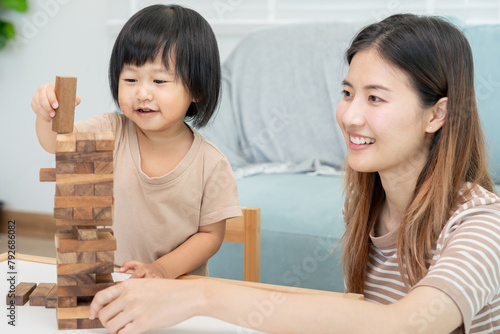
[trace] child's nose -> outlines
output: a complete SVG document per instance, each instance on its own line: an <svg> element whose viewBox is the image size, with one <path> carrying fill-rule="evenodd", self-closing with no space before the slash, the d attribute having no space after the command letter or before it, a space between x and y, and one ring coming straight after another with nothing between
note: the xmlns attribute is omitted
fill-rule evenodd
<svg viewBox="0 0 500 334"><path fill-rule="evenodd" d="M146 101L150 101L153 99L153 95L150 89L144 85L140 85L136 93L136 98L141 101L148 100Z"/></svg>

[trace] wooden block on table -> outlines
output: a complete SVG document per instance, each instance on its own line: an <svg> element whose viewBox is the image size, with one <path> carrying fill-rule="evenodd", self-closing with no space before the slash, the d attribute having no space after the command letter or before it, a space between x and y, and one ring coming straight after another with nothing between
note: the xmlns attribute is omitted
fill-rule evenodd
<svg viewBox="0 0 500 334"><path fill-rule="evenodd" d="M92 184L77 184L79 185L74 185L74 196L95 196L95 186Z"/></svg>
<svg viewBox="0 0 500 334"><path fill-rule="evenodd" d="M56 226L71 226L75 225L82 226L112 226L114 220L110 219L60 219L56 219Z"/></svg>
<svg viewBox="0 0 500 334"><path fill-rule="evenodd" d="M84 162L107 161L113 161L113 151L98 151L94 152L56 152L56 163L63 162L72 162L77 163Z"/></svg>
<svg viewBox="0 0 500 334"><path fill-rule="evenodd" d="M77 328L80 329L102 328L104 328L104 327L99 319L97 318L93 320L87 319L89 318L86 318L82 319L77 319Z"/></svg>
<svg viewBox="0 0 500 334"><path fill-rule="evenodd" d="M113 162L95 162L94 165L94 173L97 174L112 174L113 172Z"/></svg>
<svg viewBox="0 0 500 334"><path fill-rule="evenodd" d="M113 263L97 262L93 263L86 263L64 264L57 264L57 274L60 275L85 274L110 273L114 272L113 271Z"/></svg>
<svg viewBox="0 0 500 334"><path fill-rule="evenodd" d="M77 79L74 77L67 77L57 76L55 84L55 92L59 105L55 116L52 121L52 131L59 133L72 133L74 124L74 115L76 92Z"/></svg>
<svg viewBox="0 0 500 334"><path fill-rule="evenodd" d="M56 180L56 169L54 168L42 168L40 169L39 178L40 182L55 182Z"/></svg>
<svg viewBox="0 0 500 334"><path fill-rule="evenodd" d="M113 196L54 196L54 208L86 208L90 207L97 208L102 208L111 207L113 204Z"/></svg>
<svg viewBox="0 0 500 334"><path fill-rule="evenodd" d="M113 184L113 174L56 174L56 185L69 185L88 184L92 184L96 185L103 184Z"/></svg>
<svg viewBox="0 0 500 334"><path fill-rule="evenodd" d="M78 319L59 319L57 320L58 324L58 330L68 330L79 329L78 326Z"/></svg>
<svg viewBox="0 0 500 334"><path fill-rule="evenodd" d="M77 297L75 296L68 296L60 297L59 295L58 300L58 308L62 308L77 307Z"/></svg>
<svg viewBox="0 0 500 334"><path fill-rule="evenodd" d="M104 232L98 231L98 240L85 241L81 241L77 240L75 236L71 234L72 235L61 234L57 233L55 237L56 241L56 246L60 252L91 252L108 251L112 251L116 250L116 237L109 232Z"/></svg>
<svg viewBox="0 0 500 334"><path fill-rule="evenodd" d="M79 152L95 152L96 150L96 142L95 133L91 132L77 132L76 135L76 151Z"/></svg>
<svg viewBox="0 0 500 334"><path fill-rule="evenodd" d="M96 144L96 151L113 151L114 149L114 137L113 133L109 132L105 133L97 133L95 134Z"/></svg>
<svg viewBox="0 0 500 334"><path fill-rule="evenodd" d="M72 208L73 212L73 218L76 219L92 219L93 217L93 212L92 207L74 207L76 208Z"/></svg>
<svg viewBox="0 0 500 334"><path fill-rule="evenodd" d="M56 308L57 306L58 301L57 298L57 285L55 285L50 291L47 295L45 299L45 307L48 308Z"/></svg>
<svg viewBox="0 0 500 334"><path fill-rule="evenodd" d="M20 282L15 288L13 297L11 293L6 294L6 304L10 306L13 302L15 306L23 306L29 299L30 294L34 291L37 285L36 283L26 282Z"/></svg>
<svg viewBox="0 0 500 334"><path fill-rule="evenodd" d="M56 182L56 188L55 195L58 196L74 196L75 194L75 185L69 184L63 184L65 185L57 184Z"/></svg>
<svg viewBox="0 0 500 334"><path fill-rule="evenodd" d="M54 218L57 219L73 219L73 208L54 208Z"/></svg>
<svg viewBox="0 0 500 334"><path fill-rule="evenodd" d="M71 274L69 275L58 275L57 278L57 285L60 286L67 286L88 285L95 284L97 281L97 276L95 275L102 275L100 274ZM110 283L108 282L98 282L101 283Z"/></svg>
<svg viewBox="0 0 500 334"><path fill-rule="evenodd" d="M107 183L109 184L96 184L94 187L95 192L94 193L95 196L113 196L113 184L111 183Z"/></svg>
<svg viewBox="0 0 500 334"><path fill-rule="evenodd" d="M98 292L111 286L115 283L98 283L96 284L85 285L67 286L58 286L58 297L84 296L94 296Z"/></svg>
<svg viewBox="0 0 500 334"><path fill-rule="evenodd" d="M76 138L74 133L68 133L64 134L59 134L57 135L56 144L56 152L76 152Z"/></svg>
<svg viewBox="0 0 500 334"><path fill-rule="evenodd" d="M48 294L53 288L56 284L52 283L39 283L37 287L34 290L29 297L29 305L32 306L45 306L45 300Z"/></svg>
<svg viewBox="0 0 500 334"><path fill-rule="evenodd" d="M112 219L113 217L113 208L111 207L106 208L104 207L95 207L97 208L93 208L93 219L99 220L102 219Z"/></svg>

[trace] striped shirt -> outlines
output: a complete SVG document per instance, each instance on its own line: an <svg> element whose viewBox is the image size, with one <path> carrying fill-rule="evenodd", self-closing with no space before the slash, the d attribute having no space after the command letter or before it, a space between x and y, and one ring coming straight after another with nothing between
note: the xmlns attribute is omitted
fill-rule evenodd
<svg viewBox="0 0 500 334"><path fill-rule="evenodd" d="M463 325L452 333L465 333L500 333L500 198L479 186L471 190L471 194L453 214L441 232L436 245L427 275L416 286L428 286L436 288L447 294L459 307L463 320ZM365 281L365 300L381 304L395 303L410 292L405 286L400 275L396 253L397 230L380 237L370 236L372 242ZM432 314L428 316L438 316L441 305L437 300L429 309ZM413 323L419 327L418 318ZM425 326L424 321L419 326Z"/></svg>

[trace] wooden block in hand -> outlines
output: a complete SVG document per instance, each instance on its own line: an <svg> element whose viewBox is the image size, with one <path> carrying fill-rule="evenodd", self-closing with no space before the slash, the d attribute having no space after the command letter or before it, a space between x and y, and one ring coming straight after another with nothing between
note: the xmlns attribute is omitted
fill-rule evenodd
<svg viewBox="0 0 500 334"><path fill-rule="evenodd" d="M56 169L54 168L41 168L40 171L39 178L40 182L55 182L56 180Z"/></svg>
<svg viewBox="0 0 500 334"><path fill-rule="evenodd" d="M49 292L46 297L45 300L45 307L48 308L56 308L57 306L58 301L57 298L57 285L55 285Z"/></svg>
<svg viewBox="0 0 500 334"><path fill-rule="evenodd" d="M76 93L76 89L77 79L74 77L68 77L56 76L55 91L59 106L56 110L56 114L52 121L52 131L59 133L72 133L74 125L74 116Z"/></svg>
<svg viewBox="0 0 500 334"><path fill-rule="evenodd" d="M57 135L56 144L56 152L76 152L76 138L74 133L68 133L64 134L59 134Z"/></svg>
<svg viewBox="0 0 500 334"><path fill-rule="evenodd" d="M8 293L6 297L6 304L11 306L13 302L15 306L21 306L25 304L29 299L30 294L34 291L37 285L36 283L22 282L16 286L13 295L12 293Z"/></svg>
<svg viewBox="0 0 500 334"><path fill-rule="evenodd" d="M29 298L29 305L32 306L45 306L45 300L49 292L53 289L56 284L54 283L39 283L38 285L31 294Z"/></svg>
<svg viewBox="0 0 500 334"><path fill-rule="evenodd" d="M96 142L95 133L91 132L77 132L76 135L76 151L79 152L95 152L96 150Z"/></svg>
<svg viewBox="0 0 500 334"><path fill-rule="evenodd" d="M114 137L113 133L109 132L107 133L97 133L95 134L96 144L96 151L113 151L114 149Z"/></svg>

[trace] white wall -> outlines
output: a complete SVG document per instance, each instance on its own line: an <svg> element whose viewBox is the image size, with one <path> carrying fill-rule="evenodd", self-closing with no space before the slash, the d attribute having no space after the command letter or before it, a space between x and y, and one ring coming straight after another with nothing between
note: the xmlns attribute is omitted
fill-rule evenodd
<svg viewBox="0 0 500 334"><path fill-rule="evenodd" d="M14 21L19 36L0 52L0 102L2 119L0 125L0 200L6 203L5 209L38 212L52 212L55 183L39 183L38 178L39 169L43 167L54 167L54 157L41 149L36 138L34 127L35 117L30 107L31 97L40 84L54 80L56 75L78 76L78 93L84 102L77 108L76 119L84 119L113 109L107 82L107 66L110 50L115 36L128 17L147 4L170 1L129 0L28 0L30 10L26 13L2 12L0 18ZM212 25L218 37L222 60L226 59L231 50L244 35L254 30L269 26L301 21L343 20L372 22L397 12L411 12L455 16L470 24L500 23L500 0L428 0L424 1L406 0L361 0L357 1L325 0L180 0L176 3L190 7L200 12Z"/></svg>

